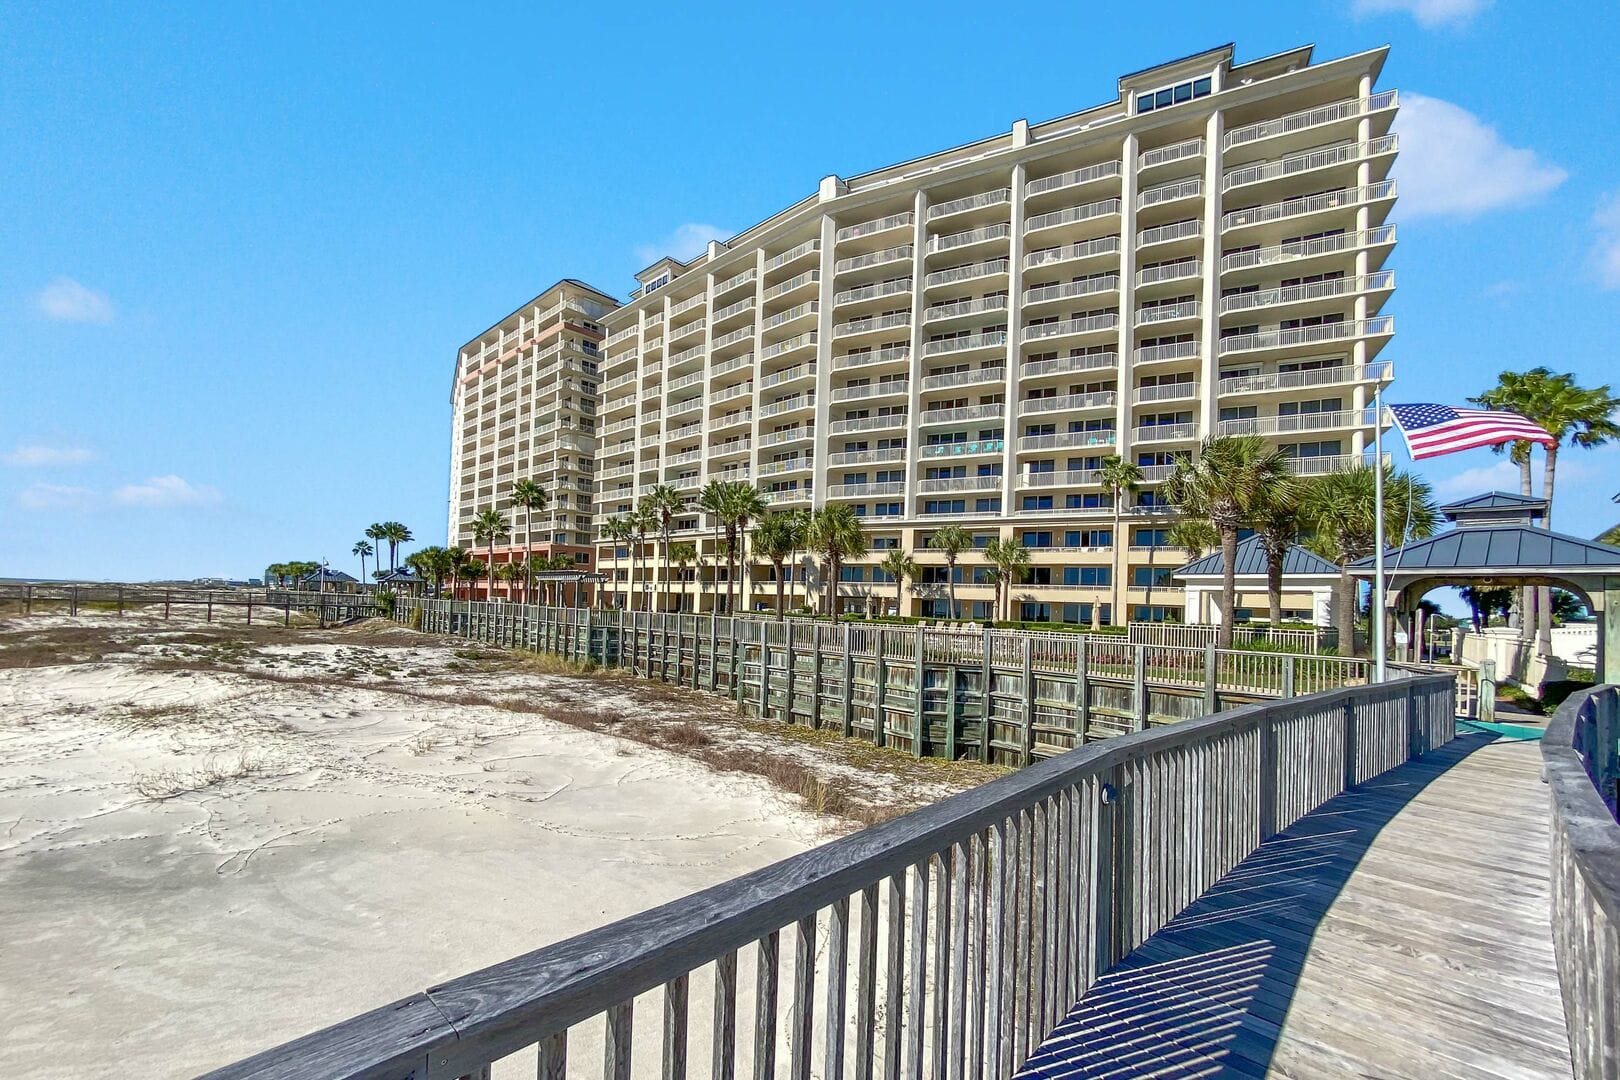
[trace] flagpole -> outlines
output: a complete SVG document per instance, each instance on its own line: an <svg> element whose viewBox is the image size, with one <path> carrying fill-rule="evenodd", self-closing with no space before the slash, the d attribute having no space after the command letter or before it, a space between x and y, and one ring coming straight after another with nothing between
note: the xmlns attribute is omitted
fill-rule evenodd
<svg viewBox="0 0 1620 1080"><path fill-rule="evenodd" d="M1385 682L1387 661L1386 648L1385 520L1385 491L1382 442L1383 415L1380 383L1375 383L1375 531L1375 569L1370 626L1373 638L1374 672L1373 681L1379 683Z"/></svg>

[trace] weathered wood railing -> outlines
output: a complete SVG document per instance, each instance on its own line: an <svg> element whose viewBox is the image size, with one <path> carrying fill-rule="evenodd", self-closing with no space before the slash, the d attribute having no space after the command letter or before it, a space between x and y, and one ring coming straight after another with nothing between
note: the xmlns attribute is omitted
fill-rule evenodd
<svg viewBox="0 0 1620 1080"><path fill-rule="evenodd" d="M357 1077L422 1080L488 1076L491 1063L524 1053L523 1073L558 1080L587 1061L602 1061L606 1080L626 1080L635 1071L682 1080L691 1073L732 1080L740 1067L769 1078L782 1060L791 1078L990 1080L1009 1078L1092 982L1275 833L1339 792L1449 740L1455 733L1450 679L1416 677L1257 705L1094 744L680 900L445 983L210 1074L214 1080Z"/></svg>
<svg viewBox="0 0 1620 1080"><path fill-rule="evenodd" d="M855 736L921 756L970 757L1014 766L1064 751L1092 739L1195 718L1234 704L1298 695L1367 682L1367 662L1352 658L1129 644L1118 637L1000 630L955 630L914 626L558 608L471 601L400 598L395 617L419 628L631 670L647 677L727 694L754 715Z"/></svg>
<svg viewBox="0 0 1620 1080"><path fill-rule="evenodd" d="M1552 811L1552 928L1576 1080L1620 1080L1620 823L1615 820L1620 783L1620 687L1604 686L1570 696L1558 710L1541 743Z"/></svg>
<svg viewBox="0 0 1620 1080"><path fill-rule="evenodd" d="M372 594L257 589L174 587L134 584L70 583L0 583L0 602L14 602L25 616L47 611L57 612L64 608L71 618L89 610L122 614L128 611L154 612L160 608L165 619L178 609L203 609L206 621L213 622L216 612L243 611L246 623L252 625L256 609L262 619L279 615L288 623L292 612L319 613L330 622L378 615L378 603Z"/></svg>

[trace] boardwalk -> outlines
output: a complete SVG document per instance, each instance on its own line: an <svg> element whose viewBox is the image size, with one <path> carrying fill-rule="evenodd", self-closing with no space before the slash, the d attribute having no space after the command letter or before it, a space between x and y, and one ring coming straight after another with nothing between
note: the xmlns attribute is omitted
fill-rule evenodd
<svg viewBox="0 0 1620 1080"><path fill-rule="evenodd" d="M1569 1077L1570 1064L1549 926L1547 796L1537 744L1492 743L1481 736L1468 736L1334 799L1266 844L1090 990L1020 1074L1030 1078L1234 1076L1441 1078Z"/></svg>

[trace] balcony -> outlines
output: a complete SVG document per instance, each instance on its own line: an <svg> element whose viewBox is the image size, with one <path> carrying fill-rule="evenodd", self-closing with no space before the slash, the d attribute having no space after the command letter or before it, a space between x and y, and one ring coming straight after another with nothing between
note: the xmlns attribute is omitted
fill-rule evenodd
<svg viewBox="0 0 1620 1080"><path fill-rule="evenodd" d="M990 297L971 298L931 305L924 312L924 324L943 322L956 318L994 312L1003 313L1008 310L1007 296L988 296Z"/></svg>
<svg viewBox="0 0 1620 1080"><path fill-rule="evenodd" d="M921 424L926 425L954 424L1001 419L1005 414L1005 405L1001 403L988 403L961 407L924 409L921 415Z"/></svg>
<svg viewBox="0 0 1620 1080"><path fill-rule="evenodd" d="M1011 225L998 223L990 226L931 238L927 245L927 254L934 254L954 250L960 250L986 243L1005 241L1011 234Z"/></svg>
<svg viewBox="0 0 1620 1080"><path fill-rule="evenodd" d="M913 245L905 244L839 260L834 265L835 274L844 274L874 267L912 260L914 255Z"/></svg>
<svg viewBox="0 0 1620 1080"><path fill-rule="evenodd" d="M1018 478L1018 487L1022 489L1029 488L1097 486L1101 483L1100 471L1094 470L1078 470L1027 472L1020 474ZM1105 547L1097 550L1107 550Z"/></svg>
<svg viewBox="0 0 1620 1080"><path fill-rule="evenodd" d="M1318 300L1348 297L1364 292L1388 292L1394 289L1394 271L1382 271L1369 275L1344 277L1299 285L1233 294L1220 299L1220 314L1268 307L1305 303Z"/></svg>
<svg viewBox="0 0 1620 1080"><path fill-rule="evenodd" d="M752 424L754 416L752 409L740 409L713 417L709 421L708 427L711 434L720 432L738 426Z"/></svg>
<svg viewBox="0 0 1620 1080"><path fill-rule="evenodd" d="M1394 332L1394 316L1379 316L1374 318L1264 331L1248 334L1235 335L1221 339L1219 346L1220 355L1288 348L1327 342L1347 341L1362 337L1386 337Z"/></svg>
<svg viewBox="0 0 1620 1080"><path fill-rule="evenodd" d="M1121 202L1117 197L1089 203L1025 218L1025 231L1031 232L1119 214L1121 210Z"/></svg>
<svg viewBox="0 0 1620 1080"><path fill-rule="evenodd" d="M908 277L895 280L861 286L836 293L834 297L834 307L896 295L909 294L912 290L912 279Z"/></svg>
<svg viewBox="0 0 1620 1080"><path fill-rule="evenodd" d="M887 497L903 495L906 491L904 482L829 484L823 492L829 498Z"/></svg>
<svg viewBox="0 0 1620 1080"><path fill-rule="evenodd" d="M1115 235L1033 251L1026 255L1024 261L1024 269L1033 269L1045 266L1119 254L1120 248L1120 238Z"/></svg>
<svg viewBox="0 0 1620 1080"><path fill-rule="evenodd" d="M909 327L911 323L911 311L902 311L888 314L865 317L836 324L833 328L833 337L836 339L874 332L887 331L902 327Z"/></svg>
<svg viewBox="0 0 1620 1080"><path fill-rule="evenodd" d="M1004 347L1007 342L1007 332L999 330L975 334L972 334L926 342L923 350L924 356L936 356L970 352L985 349Z"/></svg>
<svg viewBox="0 0 1620 1080"><path fill-rule="evenodd" d="M768 259L765 264L765 269L767 273L781 268L820 251L820 238L813 238Z"/></svg>
<svg viewBox="0 0 1620 1080"><path fill-rule="evenodd" d="M813 269L794 276L766 289L762 296L762 302L768 302L796 291L820 283L820 269Z"/></svg>
<svg viewBox="0 0 1620 1080"><path fill-rule="evenodd" d="M1200 137L1146 151L1138 156L1138 170L1146 170L1179 161L1200 157L1204 154L1204 140Z"/></svg>
<svg viewBox="0 0 1620 1080"><path fill-rule="evenodd" d="M763 449L795 442L811 440L814 436L814 432L811 426L806 424L800 424L778 431L774 431L761 434L758 440L759 446Z"/></svg>
<svg viewBox="0 0 1620 1080"><path fill-rule="evenodd" d="M1133 394L1133 403L1138 404L1196 399L1198 392L1198 384L1192 381L1180 382L1136 387Z"/></svg>
<svg viewBox="0 0 1620 1080"><path fill-rule="evenodd" d="M1237 376L1222 376L1217 384L1220 396L1267 393L1339 385L1352 385L1363 382L1388 382L1392 377L1392 363L1381 362L1362 365L1342 364L1296 371Z"/></svg>
<svg viewBox="0 0 1620 1080"><path fill-rule="evenodd" d="M739 370L752 364L755 356L751 353L746 353L729 359L711 364L709 373L711 380L716 379L735 371Z"/></svg>
<svg viewBox="0 0 1620 1080"><path fill-rule="evenodd" d="M753 283L757 277L757 269L749 268L715 285L715 294L717 298L734 290Z"/></svg>
<svg viewBox="0 0 1620 1080"><path fill-rule="evenodd" d="M1023 330L1021 340L1026 343L1036 341L1044 341L1063 337L1116 330L1119 324L1118 314L1106 313L1092 316L1031 325Z"/></svg>
<svg viewBox="0 0 1620 1080"><path fill-rule="evenodd" d="M1117 160L1109 160L1051 176L1028 181L1025 186L1026 198L1033 197L1101 181L1120 178L1122 164Z"/></svg>
<svg viewBox="0 0 1620 1080"><path fill-rule="evenodd" d="M834 468L859 465L892 463L905 461L906 449L902 447L875 450L857 451L830 454L826 458L827 465Z"/></svg>
<svg viewBox="0 0 1620 1080"><path fill-rule="evenodd" d="M1398 149L1397 135L1392 134L1361 142L1350 142L1294 154L1275 161L1262 162L1229 170L1223 175L1222 192L1239 187L1288 177L1396 153Z"/></svg>
<svg viewBox="0 0 1620 1080"><path fill-rule="evenodd" d="M663 465L666 469L673 468L701 460L703 456L703 450L699 448L681 453L665 458Z"/></svg>
<svg viewBox="0 0 1620 1080"><path fill-rule="evenodd" d="M1143 269L1137 272L1137 283L1139 287L1195 278L1201 274L1202 262L1197 258L1186 258L1177 261Z"/></svg>
<svg viewBox="0 0 1620 1080"><path fill-rule="evenodd" d="M672 322L675 317L703 305L706 300L705 294L699 294L677 303L669 309L669 316Z"/></svg>
<svg viewBox="0 0 1620 1080"><path fill-rule="evenodd" d="M609 349L620 343L635 337L639 328L633 324L621 330L614 333L605 339L603 343L603 349Z"/></svg>
<svg viewBox="0 0 1620 1080"><path fill-rule="evenodd" d="M1019 453L1048 450L1090 447L1113 447L1116 442L1116 432L1112 430L1061 431L1051 434L1022 436L1017 441L1017 449Z"/></svg>
<svg viewBox="0 0 1620 1080"><path fill-rule="evenodd" d="M1335 411L1301 413L1226 420L1219 421L1216 432L1221 435L1255 435L1272 436L1373 426L1372 411L1339 410Z"/></svg>
<svg viewBox="0 0 1620 1080"><path fill-rule="evenodd" d="M1201 314L1201 301L1191 300L1144 307L1137 310L1134 323L1138 327L1159 325L1165 323L1199 319Z"/></svg>
<svg viewBox="0 0 1620 1080"><path fill-rule="evenodd" d="M690 413L701 411L704 406L705 400L703 396L699 395L673 404L669 406L666 415L672 418Z"/></svg>
<svg viewBox="0 0 1620 1080"><path fill-rule="evenodd" d="M838 229L835 235L836 241L843 242L911 226L915 223L915 214L911 210L855 224Z"/></svg>
<svg viewBox="0 0 1620 1080"><path fill-rule="evenodd" d="M1200 343L1195 340L1190 341L1174 342L1136 348L1135 363L1142 364L1197 359L1200 354Z"/></svg>
<svg viewBox="0 0 1620 1080"><path fill-rule="evenodd" d="M929 221L990 207L1009 204L1011 200L1011 192L1009 188L1002 188L948 201L929 207L926 216Z"/></svg>
<svg viewBox="0 0 1620 1080"><path fill-rule="evenodd" d="M1023 295L1023 302L1027 305L1104 294L1118 291L1120 281L1118 273L1094 274L1080 280L1026 289Z"/></svg>
<svg viewBox="0 0 1620 1080"><path fill-rule="evenodd" d="M1008 258L995 258L945 270L928 273L924 279L924 285L929 288L962 282L978 280L988 277L1006 275L1011 267Z"/></svg>
<svg viewBox="0 0 1620 1080"><path fill-rule="evenodd" d="M1152 443L1191 440L1197 438L1197 425L1191 422L1170 423L1138 426L1133 430L1133 443Z"/></svg>
<svg viewBox="0 0 1620 1080"><path fill-rule="evenodd" d="M1019 417L1054 412L1065 412L1104 409L1113 409L1117 402L1117 391L1102 391L1089 393L1025 399L1019 402Z"/></svg>
<svg viewBox="0 0 1620 1080"><path fill-rule="evenodd" d="M998 492L1002 490L1004 477L1000 474L955 477L925 478L917 482L917 491L922 494L958 492Z"/></svg>
<svg viewBox="0 0 1620 1080"><path fill-rule="evenodd" d="M987 383L1005 383L1006 367L1000 364L925 376L921 381L921 388L925 391L947 389L962 386Z"/></svg>
<svg viewBox="0 0 1620 1080"><path fill-rule="evenodd" d="M883 349L845 354L834 357L832 363L833 370L840 370L891 363L910 362L910 346L896 346Z"/></svg>
<svg viewBox="0 0 1620 1080"><path fill-rule="evenodd" d="M810 331L764 347L760 351L760 358L762 362L803 348L815 348L818 336L816 331Z"/></svg>
<svg viewBox="0 0 1620 1080"><path fill-rule="evenodd" d="M1183 221L1170 223L1144 229L1138 232L1137 241L1138 247L1144 247L1198 237L1202 234L1202 219L1190 219Z"/></svg>
<svg viewBox="0 0 1620 1080"><path fill-rule="evenodd" d="M676 328L672 329L668 336L668 341L673 342L685 338L697 333L701 333L705 328L707 321L703 318L699 318Z"/></svg>
<svg viewBox="0 0 1620 1080"><path fill-rule="evenodd" d="M1271 266L1351 251L1364 247L1386 247L1395 244L1395 225L1389 224L1372 229L1353 231L1307 240L1295 241L1228 254L1221 259L1221 269L1223 273L1250 268Z"/></svg>
<svg viewBox="0 0 1620 1080"><path fill-rule="evenodd" d="M979 456L991 454L1000 455L1005 452L1005 441L1001 438L930 444L919 447L917 455L919 459L931 459L968 456Z"/></svg>
<svg viewBox="0 0 1620 1080"><path fill-rule="evenodd" d="M705 380L705 374L701 370L670 381L665 389L666 394L701 383Z"/></svg>
<svg viewBox="0 0 1620 1080"><path fill-rule="evenodd" d="M1373 95L1367 99L1349 99L1234 128L1225 134L1223 142L1224 149L1231 149L1286 134L1309 130L1375 112L1398 108L1398 91L1390 90Z"/></svg>
<svg viewBox="0 0 1620 1080"><path fill-rule="evenodd" d="M813 379L816 373L816 365L812 363L802 363L768 375L759 379L760 390L770 389L803 379Z"/></svg>
<svg viewBox="0 0 1620 1080"><path fill-rule="evenodd" d="M909 394L909 383L905 380L888 380L878 382L839 387L832 390L830 394L830 401L837 403L881 397L891 397Z"/></svg>
<svg viewBox="0 0 1620 1080"><path fill-rule="evenodd" d="M756 474L761 478L795 472L812 470L814 463L813 456L807 454L790 456L787 460L761 463Z"/></svg>
<svg viewBox="0 0 1620 1080"><path fill-rule="evenodd" d="M908 415L903 412L873 416L841 419L830 422L828 429L829 434L896 429L905 428L908 424Z"/></svg>
<svg viewBox="0 0 1620 1080"><path fill-rule="evenodd" d="M735 316L751 311L755 305L754 297L745 297L742 299L718 309L714 312L711 320L714 324L718 324Z"/></svg>
<svg viewBox="0 0 1620 1080"><path fill-rule="evenodd" d="M809 301L784 310L767 317L761 325L761 331L770 331L811 316L816 315L819 311L819 301Z"/></svg>
<svg viewBox="0 0 1620 1080"><path fill-rule="evenodd" d="M738 342L751 340L755 336L756 328L752 323L713 338L710 344L710 350L717 350ZM676 361L672 358L672 365Z"/></svg>
<svg viewBox="0 0 1620 1080"><path fill-rule="evenodd" d="M671 354L668 359L668 368L673 369L689 361L700 359L705 355L705 348L701 343ZM654 374L658 369L650 365L648 370L643 373L646 375Z"/></svg>
<svg viewBox="0 0 1620 1080"><path fill-rule="evenodd" d="M1201 197L1203 193L1203 183L1201 178L1189 178L1146 189L1139 193L1137 200L1138 210L1189 199Z"/></svg>
<svg viewBox="0 0 1620 1080"><path fill-rule="evenodd" d="M1222 215L1221 228L1225 231L1296 219L1317 214L1349 209L1361 204L1395 199L1396 194L1395 181L1387 180L1374 184L1282 200L1278 202L1227 212Z"/></svg>
<svg viewBox="0 0 1620 1080"><path fill-rule="evenodd" d="M1287 460L1290 470L1297 475L1306 476L1323 475L1337 471L1371 466L1372 461L1370 456L1353 455L1322 455L1305 457L1299 456L1289 456ZM1392 461L1391 455L1386 453L1384 457L1386 466Z"/></svg>
<svg viewBox="0 0 1620 1080"><path fill-rule="evenodd" d="M1108 351L1040 360L1025 361L1020 368L1020 377L1031 378L1116 368L1118 364L1117 352Z"/></svg>
<svg viewBox="0 0 1620 1080"><path fill-rule="evenodd" d="M721 458L751 453L752 442L748 437L727 439L719 443L713 444L708 448L708 455L711 461Z"/></svg>

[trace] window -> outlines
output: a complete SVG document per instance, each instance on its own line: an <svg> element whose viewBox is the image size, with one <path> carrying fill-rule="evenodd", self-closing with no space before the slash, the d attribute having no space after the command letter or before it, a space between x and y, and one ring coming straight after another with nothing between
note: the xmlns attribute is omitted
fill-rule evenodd
<svg viewBox="0 0 1620 1080"><path fill-rule="evenodd" d="M899 537L874 537L871 542L871 547L873 551L897 550L899 547ZM899 505L897 504L879 504L882 505Z"/></svg>
<svg viewBox="0 0 1620 1080"><path fill-rule="evenodd" d="M1166 567L1153 567L1140 566L1131 568L1131 577L1130 584L1134 587L1167 587L1172 584L1171 577L1174 568Z"/></svg>
<svg viewBox="0 0 1620 1080"><path fill-rule="evenodd" d="M1072 566L1062 568L1062 584L1084 586L1106 586L1112 584L1111 568L1106 566Z"/></svg>
<svg viewBox="0 0 1620 1080"><path fill-rule="evenodd" d="M1067 531L1064 535L1064 547L1111 547L1113 536L1112 529L1102 529L1074 530Z"/></svg>
<svg viewBox="0 0 1620 1080"><path fill-rule="evenodd" d="M1138 94L1136 98L1136 112L1140 114L1182 103L1209 95L1212 91L1212 78L1207 76L1150 92Z"/></svg>
<svg viewBox="0 0 1620 1080"><path fill-rule="evenodd" d="M1132 546L1140 547L1161 546L1167 546L1168 535L1169 531L1167 528L1149 528L1139 527L1134 530L1132 541Z"/></svg>
<svg viewBox="0 0 1620 1080"><path fill-rule="evenodd" d="M960 514L965 512L965 500L960 499L952 500L925 500L923 513L928 514Z"/></svg>
<svg viewBox="0 0 1620 1080"><path fill-rule="evenodd" d="M1001 497L984 497L975 500L975 512L980 513L999 513L1001 509Z"/></svg>
<svg viewBox="0 0 1620 1080"><path fill-rule="evenodd" d="M1105 494L1095 493L1088 494L1072 494L1065 496L1064 509L1107 509L1112 505Z"/></svg>
<svg viewBox="0 0 1620 1080"><path fill-rule="evenodd" d="M1031 496L1025 495L1022 500L1021 509L1027 511L1049 510L1053 509L1053 499L1051 495Z"/></svg>
<svg viewBox="0 0 1620 1080"><path fill-rule="evenodd" d="M898 502L890 502L886 503L878 503L873 505L873 516L881 517L884 516L893 516L897 517L901 516L901 508L902 504Z"/></svg>
<svg viewBox="0 0 1620 1080"><path fill-rule="evenodd" d="M1183 614L1183 609L1158 605L1149 606L1145 605L1137 605L1132 609L1131 620L1141 622L1181 622Z"/></svg>

